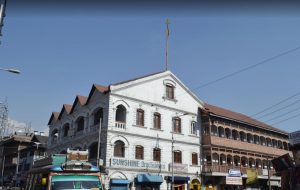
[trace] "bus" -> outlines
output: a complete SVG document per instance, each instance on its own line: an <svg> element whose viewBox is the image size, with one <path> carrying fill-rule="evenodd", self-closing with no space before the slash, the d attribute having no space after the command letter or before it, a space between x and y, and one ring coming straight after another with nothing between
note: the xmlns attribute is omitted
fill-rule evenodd
<svg viewBox="0 0 300 190"><path fill-rule="evenodd" d="M88 162L88 151L72 150L68 149L66 154L60 154L52 155L51 157L36 161L33 168L28 172L25 190L77 190L81 189L88 190L103 190L103 186L101 182L101 175L99 169L95 166Z"/></svg>

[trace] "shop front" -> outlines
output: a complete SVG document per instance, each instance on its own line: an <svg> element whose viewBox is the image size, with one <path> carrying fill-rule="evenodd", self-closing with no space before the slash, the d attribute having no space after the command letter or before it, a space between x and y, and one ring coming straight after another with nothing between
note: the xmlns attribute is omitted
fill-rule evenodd
<svg viewBox="0 0 300 190"><path fill-rule="evenodd" d="M201 184L199 180L200 179L193 179L190 184L190 190L201 190Z"/></svg>
<svg viewBox="0 0 300 190"><path fill-rule="evenodd" d="M158 190L160 189L160 185L163 183L163 179L161 175L142 174L141 174L138 174L135 179L135 182L136 190Z"/></svg>
<svg viewBox="0 0 300 190"><path fill-rule="evenodd" d="M127 190L129 189L129 185L130 181L126 179L111 179L110 184L110 189L113 190Z"/></svg>
<svg viewBox="0 0 300 190"><path fill-rule="evenodd" d="M176 176L174 176L174 190L185 190L189 189L189 183L190 177ZM171 189L172 180L172 176L165 176L165 179L168 185L168 189Z"/></svg>

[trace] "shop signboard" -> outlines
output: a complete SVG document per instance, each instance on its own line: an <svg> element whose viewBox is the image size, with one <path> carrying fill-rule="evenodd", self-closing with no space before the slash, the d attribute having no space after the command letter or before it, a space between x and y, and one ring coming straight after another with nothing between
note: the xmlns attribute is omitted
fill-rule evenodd
<svg viewBox="0 0 300 190"><path fill-rule="evenodd" d="M262 175L264 176L268 176L268 169L262 169Z"/></svg>
<svg viewBox="0 0 300 190"><path fill-rule="evenodd" d="M300 144L300 130L295 132L289 133L289 140L291 145L295 145Z"/></svg>
<svg viewBox="0 0 300 190"><path fill-rule="evenodd" d="M170 163L169 166L169 171L171 171L172 170L172 166L173 167L173 171L183 171L187 172L188 170L188 164L183 164L173 163L175 164Z"/></svg>
<svg viewBox="0 0 300 190"><path fill-rule="evenodd" d="M234 177L226 176L226 184L229 185L242 185L243 184L242 177Z"/></svg>
<svg viewBox="0 0 300 190"><path fill-rule="evenodd" d="M238 169L230 169L228 172L228 176L231 177L241 177L242 175L240 170Z"/></svg>
<svg viewBox="0 0 300 190"><path fill-rule="evenodd" d="M134 160L119 158L111 158L111 164L110 162L111 167L131 168L151 169L164 170L167 170L166 165L165 163L149 161L139 160Z"/></svg>

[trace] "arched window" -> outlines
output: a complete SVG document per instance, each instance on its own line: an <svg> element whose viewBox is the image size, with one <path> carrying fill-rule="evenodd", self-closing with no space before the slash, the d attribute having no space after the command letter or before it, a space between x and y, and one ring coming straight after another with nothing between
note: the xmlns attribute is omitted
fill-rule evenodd
<svg viewBox="0 0 300 190"><path fill-rule="evenodd" d="M217 126L213 125L211 125L211 135L214 136L218 136L218 130Z"/></svg>
<svg viewBox="0 0 300 190"><path fill-rule="evenodd" d="M261 145L265 146L266 144L266 142L265 137L261 136L260 135L260 139Z"/></svg>
<svg viewBox="0 0 300 190"><path fill-rule="evenodd" d="M119 140L115 142L114 147L114 156L117 157L125 157L125 146L124 142L123 142L120 140Z"/></svg>
<svg viewBox="0 0 300 190"><path fill-rule="evenodd" d="M135 159L143 160L144 158L144 147L139 145L138 144L135 148Z"/></svg>
<svg viewBox="0 0 300 190"><path fill-rule="evenodd" d="M242 130L240 133L240 140L242 141L246 141L246 136L244 132Z"/></svg>
<svg viewBox="0 0 300 190"><path fill-rule="evenodd" d="M247 142L249 143L253 143L253 135L249 133L247 133Z"/></svg>
<svg viewBox="0 0 300 190"><path fill-rule="evenodd" d="M66 137L70 134L67 133L69 133L70 125L68 123L64 125L63 128L63 136Z"/></svg>
<svg viewBox="0 0 300 190"><path fill-rule="evenodd" d="M242 157L241 160L241 165L244 167L248 167L248 159L246 157Z"/></svg>
<svg viewBox="0 0 300 190"><path fill-rule="evenodd" d="M232 157L231 155L227 155L227 165L230 166L233 164Z"/></svg>
<svg viewBox="0 0 300 190"><path fill-rule="evenodd" d="M175 117L174 119L173 117L173 132L177 133L181 133L181 119L179 117Z"/></svg>
<svg viewBox="0 0 300 190"><path fill-rule="evenodd" d="M213 153L212 158L212 164L214 165L218 165L219 161L219 155L217 153Z"/></svg>
<svg viewBox="0 0 300 190"><path fill-rule="evenodd" d="M239 166L240 164L240 157L238 156L234 156L234 166Z"/></svg>
<svg viewBox="0 0 300 190"><path fill-rule="evenodd" d="M182 163L182 155L181 151L177 151L179 150L175 151L174 152L174 163Z"/></svg>
<svg viewBox="0 0 300 190"><path fill-rule="evenodd" d="M58 136L59 134L57 129L55 129L54 131L53 129L52 136L52 143L57 143L58 139Z"/></svg>
<svg viewBox="0 0 300 190"><path fill-rule="evenodd" d="M144 126L144 110L140 109L137 109L136 114L136 125L140 126Z"/></svg>
<svg viewBox="0 0 300 190"><path fill-rule="evenodd" d="M226 155L222 154L220 156L220 165L226 165Z"/></svg>
<svg viewBox="0 0 300 190"><path fill-rule="evenodd" d="M153 151L153 161L161 161L161 150L158 148L154 148Z"/></svg>
<svg viewBox="0 0 300 190"><path fill-rule="evenodd" d="M169 99L174 99L174 91L175 87L171 84L166 84L166 97Z"/></svg>
<svg viewBox="0 0 300 190"><path fill-rule="evenodd" d="M103 122L103 110L104 109L100 108L94 113L94 125L99 125L100 121L100 117L102 121L100 122Z"/></svg>
<svg viewBox="0 0 300 190"><path fill-rule="evenodd" d="M225 131L225 137L228 139L232 138L231 137L231 130L228 128L226 128Z"/></svg>
<svg viewBox="0 0 300 190"><path fill-rule="evenodd" d="M278 141L274 139L272 139L272 144L274 148L277 148L278 144Z"/></svg>
<svg viewBox="0 0 300 190"><path fill-rule="evenodd" d="M83 118L82 116L78 118L76 123L77 125L77 131L83 131L84 129L84 116Z"/></svg>
<svg viewBox="0 0 300 190"><path fill-rule="evenodd" d="M153 116L153 128L156 129L161 129L161 114L157 112L155 112Z"/></svg>
<svg viewBox="0 0 300 190"><path fill-rule="evenodd" d="M272 146L272 142L270 138L266 138L266 140L267 146L271 147Z"/></svg>
<svg viewBox="0 0 300 190"><path fill-rule="evenodd" d="M89 159L92 160L96 160L97 159L98 147L98 143L96 142L92 144L89 146ZM99 151L99 156L101 152L102 151Z"/></svg>
<svg viewBox="0 0 300 190"><path fill-rule="evenodd" d="M259 137L258 135L254 135L254 144L260 144Z"/></svg>
<svg viewBox="0 0 300 190"><path fill-rule="evenodd" d="M220 126L219 128L218 126L218 134L219 132L218 136L220 137L224 137L225 135L225 133L224 128Z"/></svg>
<svg viewBox="0 0 300 190"><path fill-rule="evenodd" d="M126 123L126 108L122 105L118 105L116 111L116 117L115 119L117 122Z"/></svg>
<svg viewBox="0 0 300 190"><path fill-rule="evenodd" d="M239 139L238 134L239 133L235 130L232 130L232 137L234 140L238 140Z"/></svg>
<svg viewBox="0 0 300 190"><path fill-rule="evenodd" d="M192 165L198 165L198 154L196 153L192 153Z"/></svg>

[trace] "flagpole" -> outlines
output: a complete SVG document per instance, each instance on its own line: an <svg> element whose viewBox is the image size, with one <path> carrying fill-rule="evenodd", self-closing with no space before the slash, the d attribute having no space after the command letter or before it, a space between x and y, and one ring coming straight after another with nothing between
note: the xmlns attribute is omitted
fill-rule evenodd
<svg viewBox="0 0 300 190"><path fill-rule="evenodd" d="M169 30L169 26L170 22L168 18L166 21L167 30L166 28L166 69L164 70L168 70L168 40L170 31Z"/></svg>

